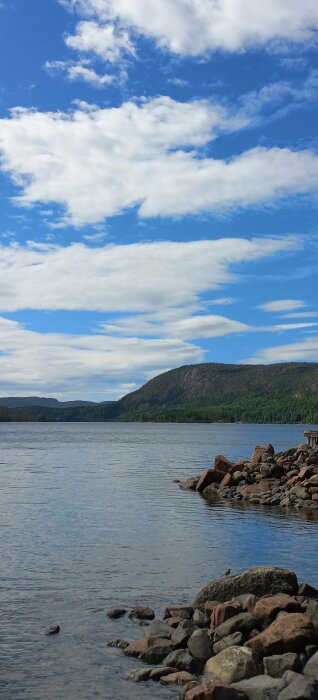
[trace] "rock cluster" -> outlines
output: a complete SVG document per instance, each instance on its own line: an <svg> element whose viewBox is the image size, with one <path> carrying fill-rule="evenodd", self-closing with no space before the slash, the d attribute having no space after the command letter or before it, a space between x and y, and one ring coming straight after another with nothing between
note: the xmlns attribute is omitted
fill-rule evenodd
<svg viewBox="0 0 318 700"><path fill-rule="evenodd" d="M200 476L189 478L179 483L181 489L198 491L205 499L210 500L216 497L246 501L252 504L271 505L289 508L307 509L313 511L318 510L318 447L313 448L306 444L275 454L274 447L269 444L264 446L255 448L250 459L242 459L235 463L230 462L222 455L215 456L214 468L208 469Z"/></svg>
<svg viewBox="0 0 318 700"><path fill-rule="evenodd" d="M144 637L126 646L124 653L137 659L145 664L128 672L127 678L136 681L159 681L163 684L174 684L184 686L181 697L185 700L318 700L318 590L307 584L298 585L297 577L292 571L275 567L257 567L236 576L229 576L209 584L200 591L192 605L167 606L162 620L148 622Z"/></svg>

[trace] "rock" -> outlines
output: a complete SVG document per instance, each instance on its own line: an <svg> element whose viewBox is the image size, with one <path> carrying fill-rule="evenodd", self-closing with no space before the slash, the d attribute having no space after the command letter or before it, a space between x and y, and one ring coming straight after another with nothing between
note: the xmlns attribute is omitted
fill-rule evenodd
<svg viewBox="0 0 318 700"><path fill-rule="evenodd" d="M163 676L159 681L164 685L170 684L185 685L195 680L193 675L185 671L178 671L168 675Z"/></svg>
<svg viewBox="0 0 318 700"><path fill-rule="evenodd" d="M171 638L173 631L171 627L164 622L160 621L152 621L147 627L145 631L145 636L148 638L154 637L158 637L167 639Z"/></svg>
<svg viewBox="0 0 318 700"><path fill-rule="evenodd" d="M127 610L122 608L112 608L114 609L110 609L107 613L107 617L108 617L111 619L118 619L124 616L127 612Z"/></svg>
<svg viewBox="0 0 318 700"><path fill-rule="evenodd" d="M214 643L213 647L213 651L215 655L219 653L225 649L232 646L239 646L243 644L244 640L243 634L240 632L236 632L236 633L229 635L225 637L219 641Z"/></svg>
<svg viewBox="0 0 318 700"><path fill-rule="evenodd" d="M288 670L296 670L298 665L298 659L297 654L291 652L281 655L275 655L264 658L264 669L266 674L274 678L281 678L284 672Z"/></svg>
<svg viewBox="0 0 318 700"><path fill-rule="evenodd" d="M257 626L259 622L252 614L247 612L243 612L231 618L215 629L213 637L214 642L218 641L223 638L236 632L241 632L244 634L251 632L251 630Z"/></svg>
<svg viewBox="0 0 318 700"><path fill-rule="evenodd" d="M224 623L227 620L234 616L239 614L242 610L242 606L238 603L232 602L222 603L214 608L212 613L211 620L211 628L213 629Z"/></svg>
<svg viewBox="0 0 318 700"><path fill-rule="evenodd" d="M210 618L207 614L200 611L201 610L196 609L193 614L193 622L197 625L201 627L206 627L208 626L210 622Z"/></svg>
<svg viewBox="0 0 318 700"><path fill-rule="evenodd" d="M211 614L213 613L214 608L220 604L220 601L214 600L207 600L204 605L204 610L207 615L211 618Z"/></svg>
<svg viewBox="0 0 318 700"><path fill-rule="evenodd" d="M282 679L273 678L267 675L258 675L258 676L245 680L243 680L235 684L235 688L244 692L248 700L277 700L280 691L284 688L285 684Z"/></svg>
<svg viewBox="0 0 318 700"><path fill-rule="evenodd" d="M147 607L136 607L131 610L129 614L129 618L131 619L146 620L152 620L155 618L155 614L153 610L151 608Z"/></svg>
<svg viewBox="0 0 318 700"><path fill-rule="evenodd" d="M229 472L229 470L233 468L234 464L230 462L227 458L222 455L217 455L215 458L214 465L214 469L218 471L222 472L225 474Z"/></svg>
<svg viewBox="0 0 318 700"><path fill-rule="evenodd" d="M214 483L220 483L224 476L223 472L212 469L207 469L201 476L195 489L200 492L210 485Z"/></svg>
<svg viewBox="0 0 318 700"><path fill-rule="evenodd" d="M149 679L156 681L158 681L165 676L176 672L176 670L174 667L162 666L154 669L151 669L149 673Z"/></svg>
<svg viewBox="0 0 318 700"><path fill-rule="evenodd" d="M219 489L217 485L216 484L212 484L202 490L201 494L206 500L213 499L219 496Z"/></svg>
<svg viewBox="0 0 318 700"><path fill-rule="evenodd" d="M304 675L313 678L317 681L318 681L318 650L309 660L305 666L303 670Z"/></svg>
<svg viewBox="0 0 318 700"><path fill-rule="evenodd" d="M150 646L141 653L139 657L142 662L149 664L161 664L164 660L175 648L169 640L162 639L160 640L156 640L156 642ZM164 665L168 666L168 665L172 666L176 668L175 664L169 663L165 661ZM125 653L128 651L126 649Z"/></svg>
<svg viewBox="0 0 318 700"><path fill-rule="evenodd" d="M131 656L135 658L139 658L140 654L147 650L151 645L151 640L146 638L142 638L132 642L126 647L125 646L124 652L127 656Z"/></svg>
<svg viewBox="0 0 318 700"><path fill-rule="evenodd" d="M189 605L172 605L165 608L164 615L164 621L166 618L173 617L179 618L180 620L184 619L189 620L193 617L193 607Z"/></svg>
<svg viewBox="0 0 318 700"><path fill-rule="evenodd" d="M44 631L45 636L52 636L58 634L60 631L60 626L59 624L55 624L46 629L45 633Z"/></svg>
<svg viewBox="0 0 318 700"><path fill-rule="evenodd" d="M138 669L133 669L129 671L126 675L126 679L131 680L137 682L145 681L149 678L150 670L148 669L140 668Z"/></svg>
<svg viewBox="0 0 318 700"><path fill-rule="evenodd" d="M283 654L289 652L301 652L304 647L308 644L314 643L316 639L315 631L312 624L304 614L300 613L292 613L281 616L262 632L258 635L246 643L246 646L261 656L270 656L274 654Z"/></svg>
<svg viewBox="0 0 318 700"><path fill-rule="evenodd" d="M226 473L220 484L220 489L225 488L232 485L234 480L233 479L232 475L230 473Z"/></svg>
<svg viewBox="0 0 318 700"><path fill-rule="evenodd" d="M184 700L246 700L246 695L242 692L229 685L216 680L212 680L198 685L190 690L187 691L184 697Z"/></svg>
<svg viewBox="0 0 318 700"><path fill-rule="evenodd" d="M213 680L219 680L226 683L235 683L241 680L257 675L260 671L258 662L252 651L246 647L240 647L234 646L224 650L216 656L209 659L206 664L204 669L204 673L213 677Z"/></svg>
<svg viewBox="0 0 318 700"><path fill-rule="evenodd" d="M263 566L265 567L256 567L242 573L221 578L206 585L198 594L194 602L194 606L202 610L206 601L213 600L217 600L220 602L225 602L238 595L249 593L261 596L282 593L286 593L292 595L296 595L298 591L298 584L296 574L289 570L277 567Z"/></svg>
<svg viewBox="0 0 318 700"><path fill-rule="evenodd" d="M263 455L273 456L275 451L274 452L274 447L270 444L263 446L255 446L251 459L252 464L259 463L263 460L262 459Z"/></svg>
<svg viewBox="0 0 318 700"><path fill-rule="evenodd" d="M293 487L292 491L294 495L295 495L297 499L306 500L310 498L310 495L306 488L302 486L297 485Z"/></svg>
<svg viewBox="0 0 318 700"><path fill-rule="evenodd" d="M171 638L172 643L177 647L186 647L188 640L191 636L194 631L195 631L196 627L191 621L187 620L182 620L179 624L177 628L173 632Z"/></svg>
<svg viewBox="0 0 318 700"><path fill-rule="evenodd" d="M185 480L181 481L180 480L179 487L180 489L185 490L196 490L197 485L200 477L191 477Z"/></svg>
<svg viewBox="0 0 318 700"><path fill-rule="evenodd" d="M118 640L113 640L109 642L108 641L107 647L115 648L119 648L123 650L124 650L129 646L129 642L125 641L127 640L116 639Z"/></svg>
<svg viewBox="0 0 318 700"><path fill-rule="evenodd" d="M261 497L267 495L271 496L272 492L272 482L268 480L262 478L258 483L254 483L246 486L243 492L243 496L245 500L249 500L253 497Z"/></svg>
<svg viewBox="0 0 318 700"><path fill-rule="evenodd" d="M301 605L293 596L283 596L275 595L277 596L263 597L257 602L253 610L253 615L258 618L265 618L269 621L272 621L279 611L293 612L297 612L301 611Z"/></svg>
<svg viewBox="0 0 318 700"><path fill-rule="evenodd" d="M301 676L288 685L285 689L280 692L278 696L278 700L317 700L318 696L318 688L317 683L313 680Z"/></svg>
<svg viewBox="0 0 318 700"><path fill-rule="evenodd" d="M200 660L205 661L210 658L213 654L213 646L210 638L208 634L208 630L204 629L194 631L188 641L187 645L190 652L193 657Z"/></svg>
<svg viewBox="0 0 318 700"><path fill-rule="evenodd" d="M318 601L313 599L311 599L308 604L306 610L306 614L312 623L316 631L318 632Z"/></svg>
<svg viewBox="0 0 318 700"><path fill-rule="evenodd" d="M179 617L169 617L164 620L165 624L166 624L172 628L177 628L181 621Z"/></svg>
<svg viewBox="0 0 318 700"><path fill-rule="evenodd" d="M172 666L179 670L187 671L190 673L195 673L198 669L198 664L196 660L191 656L189 652L181 649L172 651L164 660L164 664L168 666Z"/></svg>

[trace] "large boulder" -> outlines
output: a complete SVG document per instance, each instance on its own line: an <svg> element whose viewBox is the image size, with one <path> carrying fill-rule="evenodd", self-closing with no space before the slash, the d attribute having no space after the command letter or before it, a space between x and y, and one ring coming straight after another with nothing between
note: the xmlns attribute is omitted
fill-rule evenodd
<svg viewBox="0 0 318 700"><path fill-rule="evenodd" d="M265 673L270 676L274 678L281 678L287 670L296 670L298 665L298 657L296 653L291 652L281 655L275 655L264 658L264 665Z"/></svg>
<svg viewBox="0 0 318 700"><path fill-rule="evenodd" d="M231 470L233 468L234 464L230 462L227 458L222 455L216 455L214 465L214 469L224 473L225 474Z"/></svg>
<svg viewBox="0 0 318 700"><path fill-rule="evenodd" d="M305 666L304 669L304 673L305 675L315 679L317 682L318 680L318 650L309 660Z"/></svg>
<svg viewBox="0 0 318 700"><path fill-rule="evenodd" d="M253 615L258 618L264 618L271 622L280 611L291 612L301 612L301 605L294 596L278 595L276 596L264 597L257 601L255 606L253 609Z"/></svg>
<svg viewBox="0 0 318 700"><path fill-rule="evenodd" d="M312 679L306 678L299 674L294 674L298 676L295 680L290 683L287 687L280 692L278 696L278 700L317 700L318 696L318 684Z"/></svg>
<svg viewBox="0 0 318 700"><path fill-rule="evenodd" d="M298 582L295 573L287 569L277 567L265 566L263 567L256 567L242 573L221 578L211 582L201 589L194 602L194 607L204 610L205 603L210 600L217 600L221 602L226 602L239 595L249 593L254 594L259 597L266 595L274 595L278 593L286 593L290 595L297 595L298 591Z"/></svg>
<svg viewBox="0 0 318 700"><path fill-rule="evenodd" d="M314 644L316 640L316 634L312 624L306 615L299 613L290 613L279 617L268 627L262 632L248 641L245 645L255 653L264 656L270 656L274 654L283 654L289 652L302 652L306 645Z"/></svg>
<svg viewBox="0 0 318 700"><path fill-rule="evenodd" d="M259 675L250 679L243 680L235 684L235 688L244 692L248 700L273 700L277 698L280 691L284 688L285 684L282 679L273 678L265 674L263 675Z"/></svg>
<svg viewBox="0 0 318 700"><path fill-rule="evenodd" d="M224 477L224 473L220 471L212 469L207 469L200 478L196 487L196 490L200 492L204 490L204 489L212 484L216 483L220 484Z"/></svg>
<svg viewBox="0 0 318 700"><path fill-rule="evenodd" d="M219 680L226 683L235 683L241 680L255 676L260 672L259 663L251 650L246 647L239 647L236 646L226 649L208 660L203 671L207 676L211 676L215 680Z"/></svg>
<svg viewBox="0 0 318 700"><path fill-rule="evenodd" d="M251 462L254 463L259 463L263 460L262 459L265 454L271 456L271 458L274 454L274 447L270 444L268 444L264 446L256 446L251 457Z"/></svg>
<svg viewBox="0 0 318 700"><path fill-rule="evenodd" d="M188 641L188 648L191 654L194 658L199 659L205 661L210 658L213 654L213 647L212 642L208 634L208 629L203 629L201 630L195 630L191 636Z"/></svg>
<svg viewBox="0 0 318 700"><path fill-rule="evenodd" d="M241 691L219 681L215 680L200 684L193 688L187 691L184 697L184 700L246 700L246 695Z"/></svg>

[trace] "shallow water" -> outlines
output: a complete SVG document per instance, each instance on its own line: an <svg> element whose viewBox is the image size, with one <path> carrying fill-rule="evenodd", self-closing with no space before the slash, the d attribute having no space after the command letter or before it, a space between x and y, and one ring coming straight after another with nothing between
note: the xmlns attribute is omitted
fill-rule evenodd
<svg viewBox="0 0 318 700"><path fill-rule="evenodd" d="M0 640L0 695L9 700L82 700L115 698L122 700L176 697L176 691L153 683L137 684L123 680L125 671L138 665L138 661L126 658L120 650L107 648L107 642L114 638L132 639L141 636L142 628L126 619L111 622L104 613L112 606L151 605L159 616L167 603L190 601L201 586L230 568L234 573L252 565L277 564L293 568L301 579L318 585L316 551L318 518L308 514L225 503L209 506L196 494L181 491L171 480L197 474L210 465L214 455L221 452L231 459L249 456L254 445L271 441L278 451L303 442L304 426L111 424L0 424L0 593L1 615ZM43 629L58 621L62 631L55 637L43 637ZM91 608L104 608L94 614Z"/></svg>

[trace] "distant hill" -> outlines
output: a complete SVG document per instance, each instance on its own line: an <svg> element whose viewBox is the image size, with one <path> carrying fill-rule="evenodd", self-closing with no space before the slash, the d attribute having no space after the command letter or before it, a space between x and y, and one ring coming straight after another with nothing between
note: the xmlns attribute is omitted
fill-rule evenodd
<svg viewBox="0 0 318 700"><path fill-rule="evenodd" d="M157 376L138 390L125 396L118 401L97 404L77 401L61 403L54 399L33 397L0 399L0 421L10 420L45 421L129 421L196 422L297 423L318 423L318 363L289 363L270 365L232 365L208 363L181 367ZM18 405L9 402L24 401Z"/></svg>
<svg viewBox="0 0 318 700"><path fill-rule="evenodd" d="M29 397L8 397L0 398L0 406L10 408L15 408L35 406L39 406L47 408L66 408L88 406L98 405L93 402L79 400L75 401L61 402L54 398L39 397L35 396Z"/></svg>

